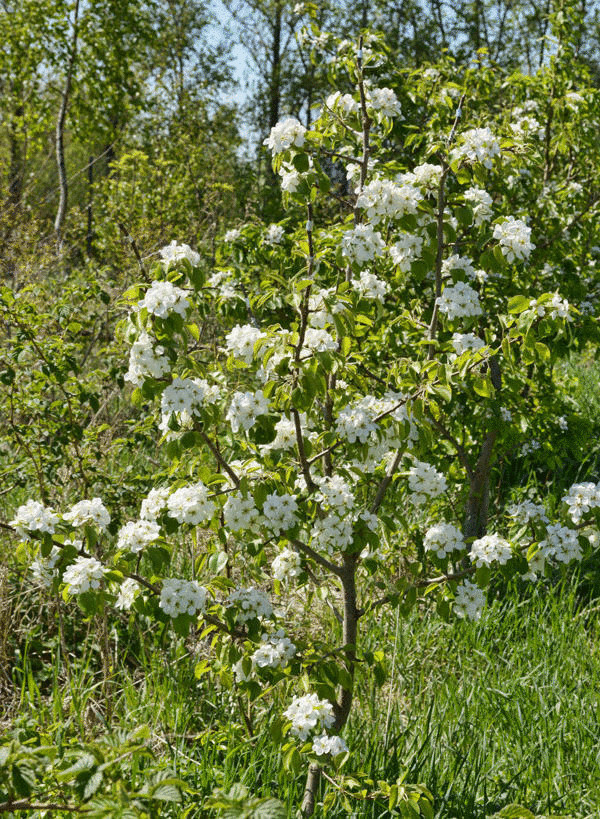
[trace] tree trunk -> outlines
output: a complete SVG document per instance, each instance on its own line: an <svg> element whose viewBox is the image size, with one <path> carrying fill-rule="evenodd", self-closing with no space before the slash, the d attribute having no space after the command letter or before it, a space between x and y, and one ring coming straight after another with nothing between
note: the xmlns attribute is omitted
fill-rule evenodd
<svg viewBox="0 0 600 819"><path fill-rule="evenodd" d="M465 538L480 538L486 533L489 504L489 492L491 465L494 444L498 434L496 430L492 430L487 436L480 453L470 485L465 514L463 533Z"/></svg>
<svg viewBox="0 0 600 819"><path fill-rule="evenodd" d="M273 128L279 120L279 114L281 94L281 45L282 23L282 2L277 2L275 6L272 30L271 65L271 73L269 87L269 129Z"/></svg>
<svg viewBox="0 0 600 819"><path fill-rule="evenodd" d="M356 582L356 569L357 561L355 555L345 555L341 577L343 596L343 643L345 650L347 669L353 683L356 663L356 646L359 614L357 605ZM306 817L313 816L321 773L319 765L310 764L301 809L302 815ZM338 735L346 724L349 716L353 699L353 689L342 688L337 702L335 706L335 721L333 727L333 732Z"/></svg>
<svg viewBox="0 0 600 819"><path fill-rule="evenodd" d="M12 118L10 127L9 138L10 163L9 170L9 200L12 206L18 207L21 201L23 184L24 161L22 144L18 134L18 127L15 121L23 117L24 110L22 104L19 104L16 109Z"/></svg>
<svg viewBox="0 0 600 819"><path fill-rule="evenodd" d="M68 198L68 187L64 151L64 131L77 52L79 12L79 0L75 1L73 30L70 53L62 96L56 127L56 154L59 183L59 202L54 225L57 243L57 249L60 254L63 245L62 230L66 214Z"/></svg>

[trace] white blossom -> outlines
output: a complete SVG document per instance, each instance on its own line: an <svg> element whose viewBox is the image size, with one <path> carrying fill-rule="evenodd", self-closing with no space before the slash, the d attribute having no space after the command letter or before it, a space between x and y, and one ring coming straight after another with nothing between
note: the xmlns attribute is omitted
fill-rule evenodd
<svg viewBox="0 0 600 819"><path fill-rule="evenodd" d="M284 716L291 722L291 733L303 741L316 729L322 731L331 727L334 722L333 706L328 701L320 700L316 694L308 694L301 697L296 697L284 712Z"/></svg>
<svg viewBox="0 0 600 819"><path fill-rule="evenodd" d="M390 254L395 265L397 265L402 272L409 272L412 262L417 259L422 250L423 244L423 239L420 235L405 233L400 233L395 243L389 249Z"/></svg>
<svg viewBox="0 0 600 819"><path fill-rule="evenodd" d="M190 262L192 266L197 266L200 261L200 256L197 252L193 251L189 245L183 243L179 245L174 239L170 244L164 247L160 251L160 255L165 266L168 270L171 264L175 264L179 261L186 259Z"/></svg>
<svg viewBox="0 0 600 819"><path fill-rule="evenodd" d="M66 569L63 575L63 582L69 586L69 592L74 595L78 595L89 591L98 589L103 578L105 570L101 563L94 557L78 557L73 564Z"/></svg>
<svg viewBox="0 0 600 819"><path fill-rule="evenodd" d="M271 529L278 531L286 530L292 528L295 524L297 519L296 514L298 510L298 505L296 500L293 496L286 494L280 495L276 493L272 493L266 496L262 511Z"/></svg>
<svg viewBox="0 0 600 819"><path fill-rule="evenodd" d="M378 231L374 231L370 225L360 224L351 230L345 232L342 237L342 253L345 258L352 262L359 264L372 261L383 253L385 246L381 235Z"/></svg>
<svg viewBox="0 0 600 819"><path fill-rule="evenodd" d="M197 412L203 406L205 395L205 384L198 379L182 378L175 378L163 391L161 398L161 412L167 415L174 412L179 413L186 412L191 415Z"/></svg>
<svg viewBox="0 0 600 819"><path fill-rule="evenodd" d="M204 610L206 606L207 590L195 580L191 581L175 578L164 578L162 585L159 606L168 616L175 618L182 614L193 615Z"/></svg>
<svg viewBox="0 0 600 819"><path fill-rule="evenodd" d="M118 535L117 548L126 550L136 554L142 551L144 547L148 546L160 538L160 528L156 522L142 519L137 521L130 521L121 528Z"/></svg>
<svg viewBox="0 0 600 819"><path fill-rule="evenodd" d="M287 582L290 578L297 577L301 572L301 559L299 554L295 551L285 547L275 558L272 563L272 574L274 578L282 582Z"/></svg>
<svg viewBox="0 0 600 819"><path fill-rule="evenodd" d="M439 559L443 559L455 551L460 551L467 548L461 532L457 527L452 524L443 522L434 525L427 530L424 539L424 547L426 551L433 551Z"/></svg>
<svg viewBox="0 0 600 819"><path fill-rule="evenodd" d="M168 498L171 493L171 489L167 487L151 489L146 498L142 501L140 514L140 518L151 521L156 520L159 516L167 507Z"/></svg>
<svg viewBox="0 0 600 819"><path fill-rule="evenodd" d="M472 544L470 554L471 561L478 567L488 566L495 562L501 565L507 563L512 555L511 545L507 541L497 534L490 534L477 539Z"/></svg>
<svg viewBox="0 0 600 819"><path fill-rule="evenodd" d="M305 143L305 138L306 128L295 118L289 117L276 124L271 130L269 137L264 140L263 144L267 146L271 151L273 155L280 153L294 147L302 148Z"/></svg>
<svg viewBox="0 0 600 819"><path fill-rule="evenodd" d="M167 374L170 369L168 360L164 354L164 348L160 345L153 346L153 341L147 332L142 332L133 344L130 352L129 369L124 378L135 386L141 386L147 377L158 379Z"/></svg>
<svg viewBox="0 0 600 819"><path fill-rule="evenodd" d="M458 617L474 620L480 619L483 608L485 604L485 596L483 591L475 584L466 579L462 584L458 586L455 593L454 610Z"/></svg>
<svg viewBox="0 0 600 819"><path fill-rule="evenodd" d="M471 129L463 133L460 145L453 152L454 158L464 158L472 162L479 162L489 169L493 164L493 159L500 154L500 145L490 129L488 127Z"/></svg>
<svg viewBox="0 0 600 819"><path fill-rule="evenodd" d="M327 97L326 102L326 106L343 117L347 117L360 111L360 103L350 94L342 94L336 91Z"/></svg>
<svg viewBox="0 0 600 819"><path fill-rule="evenodd" d="M226 335L226 350L232 353L237 358L243 361L247 364L251 364L254 357L254 349L255 345L258 340L266 337L266 334L261 331L257 328L251 325L237 325Z"/></svg>
<svg viewBox="0 0 600 819"><path fill-rule="evenodd" d="M578 531L556 524L547 526L546 534L546 538L539 543L539 550L542 556L546 559L552 559L558 562L567 564L573 560L580 560L582 557L582 552L578 537Z"/></svg>
<svg viewBox="0 0 600 819"><path fill-rule="evenodd" d="M486 346L484 341L472 333L460 334L462 333L454 333L452 337L452 344L458 357L467 351L472 352L476 352Z"/></svg>
<svg viewBox="0 0 600 819"><path fill-rule="evenodd" d="M59 571L56 567L62 551L59 547L53 546L49 555L45 558L40 556L33 561L30 568L34 579L45 587L50 587L52 583L59 575Z"/></svg>
<svg viewBox="0 0 600 819"><path fill-rule="evenodd" d="M228 496L227 500L223 508L224 520L225 524L230 530L235 532L252 529L257 523L260 517L260 514L251 496L244 497L243 493L236 491Z"/></svg>
<svg viewBox="0 0 600 819"><path fill-rule="evenodd" d="M52 509L33 499L29 499L26 504L22 505L18 508L14 519L9 522L10 526L14 527L16 531L23 540L29 540L31 532L45 532L49 534L53 534L60 519L58 514Z"/></svg>
<svg viewBox="0 0 600 819"><path fill-rule="evenodd" d="M305 333L303 347L314 352L319 352L336 351L338 347L338 343L327 330L311 327L307 327Z"/></svg>
<svg viewBox="0 0 600 819"><path fill-rule="evenodd" d="M493 237L499 241L502 252L509 262L528 259L535 246L530 240L531 234L531 229L522 220L509 216L505 220L494 227Z"/></svg>
<svg viewBox="0 0 600 819"><path fill-rule="evenodd" d="M428 499L437 497L447 490L447 481L445 477L431 465L427 463L419 461L415 459L414 465L408 470L408 479L409 489L411 494L410 499L416 505L420 505L426 502Z"/></svg>
<svg viewBox="0 0 600 819"><path fill-rule="evenodd" d="M600 483L596 484L590 482L573 484L561 500L568 506L568 513L574 524L578 525L585 514L594 509L600 508Z"/></svg>
<svg viewBox="0 0 600 819"><path fill-rule="evenodd" d="M284 227L275 223L269 225L265 234L265 243L272 245L276 245L280 244L283 240L285 233Z"/></svg>
<svg viewBox="0 0 600 819"><path fill-rule="evenodd" d="M167 505L169 516L175 519L180 523L185 523L193 525L198 525L210 521L216 509L215 503L208 497L208 488L200 481L195 484L183 487L173 492L168 498Z"/></svg>
<svg viewBox="0 0 600 819"><path fill-rule="evenodd" d="M394 91L389 88L371 88L366 86L366 99L368 108L385 116L392 117L399 115L401 112L401 106Z"/></svg>
<svg viewBox="0 0 600 819"><path fill-rule="evenodd" d="M437 298L438 309L450 319L456 318L477 316L481 314L482 310L478 294L471 286L464 282L459 281L455 284L445 287L441 296Z"/></svg>
<svg viewBox="0 0 600 819"><path fill-rule="evenodd" d="M260 668L285 668L296 653L296 647L286 635L283 630L279 630L271 634L263 634L261 637L261 646L252 654L252 661L254 665Z"/></svg>
<svg viewBox="0 0 600 819"><path fill-rule="evenodd" d="M389 291L389 284L369 271L364 270L360 272L360 278L352 280L351 285L361 296L365 298L379 301L383 303L386 295Z"/></svg>
<svg viewBox="0 0 600 819"><path fill-rule="evenodd" d="M148 290L147 290L143 299L139 301L134 309L138 311L145 308L148 312L161 318L167 318L170 313L175 312L184 317L190 305L186 292L182 289L175 286L169 281L154 281Z"/></svg>
<svg viewBox="0 0 600 819"><path fill-rule="evenodd" d="M390 180L380 179L375 179L363 188L356 201L356 206L365 210L369 221L376 224L385 218L399 219L405 214L415 214L419 203L422 198L420 190L412 185L398 185Z"/></svg>
<svg viewBox="0 0 600 819"><path fill-rule="evenodd" d="M340 754L348 751L348 747L342 737L335 735L331 736L324 734L313 739L312 750L317 756L330 755L334 757Z"/></svg>
<svg viewBox="0 0 600 819"><path fill-rule="evenodd" d="M268 414L269 410L269 399L264 396L262 390L255 392L234 392L231 403L226 415L226 420L230 421L231 427L233 432L238 432L240 428L247 430L253 426L258 416Z"/></svg>
<svg viewBox="0 0 600 819"><path fill-rule="evenodd" d="M492 206L493 201L491 196L483 189L476 187L471 187L464 191L464 195L465 201L472 205L473 213L473 220L475 225L478 226L488 221L493 217Z"/></svg>
<svg viewBox="0 0 600 819"><path fill-rule="evenodd" d="M126 578L121 584L119 588L119 593L116 601L115 602L115 608L126 611L130 610L134 602L137 593L140 589L139 583L131 578Z"/></svg>
<svg viewBox="0 0 600 819"><path fill-rule="evenodd" d="M235 607L236 611L236 619L238 623L244 623L253 619L266 618L270 618L273 612L271 603L267 595L263 592L253 587L246 588L242 587L230 593L227 602L228 607Z"/></svg>
<svg viewBox="0 0 600 819"><path fill-rule="evenodd" d="M110 523L110 515L100 498L96 497L91 500L81 500L72 507L70 511L64 514L63 518L75 527L87 524L95 524L101 531L106 531Z"/></svg>

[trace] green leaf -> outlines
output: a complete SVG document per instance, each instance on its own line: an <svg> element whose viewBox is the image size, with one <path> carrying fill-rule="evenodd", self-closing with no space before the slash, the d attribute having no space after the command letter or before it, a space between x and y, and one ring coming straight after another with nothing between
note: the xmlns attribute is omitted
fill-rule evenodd
<svg viewBox="0 0 600 819"><path fill-rule="evenodd" d="M476 393L481 396L487 398L492 397L493 393L493 388L490 381L488 377L478 377L474 379L473 388Z"/></svg>
<svg viewBox="0 0 600 819"><path fill-rule="evenodd" d="M518 296L511 297L508 302L508 312L511 314L519 314L523 312L529 308L531 299L523 295L516 295Z"/></svg>
<svg viewBox="0 0 600 819"><path fill-rule="evenodd" d="M172 784L167 784L161 783L152 791L151 795L152 799L168 802L180 803L182 800L181 793L178 787Z"/></svg>
<svg viewBox="0 0 600 819"><path fill-rule="evenodd" d="M83 799L86 800L90 798L97 792L99 788L102 783L103 776L100 771L96 771L88 780L85 785L83 792Z"/></svg>

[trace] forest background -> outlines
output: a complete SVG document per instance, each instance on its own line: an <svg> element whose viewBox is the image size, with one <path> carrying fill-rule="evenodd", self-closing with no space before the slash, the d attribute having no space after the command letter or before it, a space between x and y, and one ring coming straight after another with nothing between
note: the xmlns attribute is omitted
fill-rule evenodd
<svg viewBox="0 0 600 819"><path fill-rule="evenodd" d="M58 505L95 493L115 507L130 508L166 466L151 423L123 390L127 361L114 327L127 314L121 298L173 239L191 244L210 267L224 233L251 223L278 223L287 215L263 140L284 116L295 116L309 129L332 85L327 39L322 32L354 41L364 32L383 35L391 64L401 71L455 66L457 74L481 59L503 78L517 72L534 77L556 54L551 21L567 16L573 75L584 70L591 88L600 86L600 6L559 0L444 2L344 2L297 4L276 0L206 3L195 0L1 0L0 13L0 520L6 522L29 496ZM0 683L3 738L2 811L15 815L52 815L44 805L75 805L93 815L204 816L212 810L250 816L289 815L303 785L300 772L282 772L278 753L249 728L242 708L220 721L232 702L226 686L207 692L194 673L198 650L192 638L169 641L164 630L139 629L122 616L81 619L74 604L44 590L20 560L8 532L0 545ZM570 581L558 574L536 591L511 584L480 620L455 631L418 611L405 620L373 618L369 640L389 656L392 683L362 692L362 710L350 726L368 791L377 792L377 781L424 782L433 793L436 817L491 817L513 802L528 806L501 815L600 816L600 704L594 690L600 675L597 565L591 558ZM583 347L561 361L556 377L581 424L578 455L548 447L509 475L514 487L551 486L559 497L568 482L597 473L600 394L594 351ZM393 816L395 808L381 793L356 808L347 792L335 788L328 815ZM58 757L70 760L59 779L46 773ZM271 793L283 801L283 813L268 800ZM120 674L115 671L121 653L128 660ZM388 75L384 84L393 87L399 76Z"/></svg>

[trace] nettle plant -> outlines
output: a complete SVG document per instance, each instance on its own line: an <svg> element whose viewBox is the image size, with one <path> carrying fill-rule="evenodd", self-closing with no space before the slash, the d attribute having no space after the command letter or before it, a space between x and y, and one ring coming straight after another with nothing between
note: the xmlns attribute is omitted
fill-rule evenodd
<svg viewBox="0 0 600 819"><path fill-rule="evenodd" d="M62 514L33 500L18 509L12 524L25 543L20 549L35 557L35 569L91 614L109 605L171 625L180 636L201 624L200 638L212 641L212 659L199 662L197 676L213 673L253 704L251 729L262 721L282 747L283 765L293 770L309 764L301 814L311 816L315 809L321 772L327 767L346 797L383 798L406 815L432 815L431 796L423 786L382 785L368 789L344 773L353 755L342 736L352 711L358 673L385 681L385 654L361 648L362 624L383 607L397 607L403 615L430 600L446 620L480 617L489 585L498 577L534 579L582 557L594 544L600 484L575 483L559 501L506 504L494 470L500 459L527 458L522 446L551 423L568 436L569 419L553 418L552 365L559 355L594 336L593 297L577 276L582 266L593 269L597 194L589 155L578 166L571 153L598 128L596 97L586 88L575 91L558 56L538 78L513 77L500 85L489 68L467 70L462 86L445 80L443 68L395 78L398 91L376 85L385 59L372 41L369 48L345 44L335 60L339 85L355 91L328 96L310 132L292 117L276 125L267 140L289 213L280 225L245 225L227 232L212 270L187 245L171 243L151 272L152 281L129 290L130 316L121 331L131 345L129 372L134 404L156 406L161 439L172 464L170 476L142 500L138 519L116 526L100 498L84 499ZM193 578L180 576L182 543L194 544ZM317 607L330 608L337 624L333 632L317 623ZM271 709L275 689L286 702L275 717ZM487 87L487 106L476 95ZM491 87L501 89L490 106Z"/></svg>

